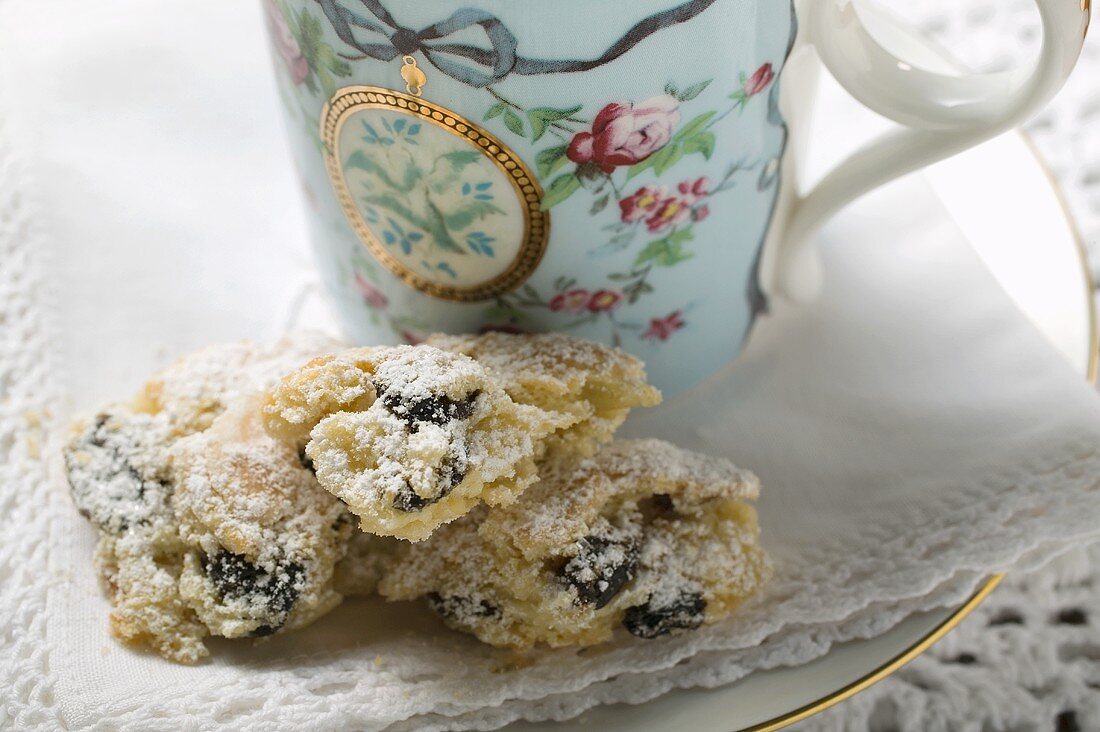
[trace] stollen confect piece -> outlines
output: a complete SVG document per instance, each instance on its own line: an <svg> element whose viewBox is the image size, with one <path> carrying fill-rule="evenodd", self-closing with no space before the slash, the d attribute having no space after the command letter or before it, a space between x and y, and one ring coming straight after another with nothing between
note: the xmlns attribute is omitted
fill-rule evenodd
<svg viewBox="0 0 1100 732"><path fill-rule="evenodd" d="M659 403L659 393L646 383L642 362L616 349L558 334L516 335L492 333L479 336L431 336L433 345L359 348L319 358L283 380L272 392L265 408L267 429L275 436L299 447L313 463L321 483L348 504L366 532L418 541L482 503L492 506L508 505L537 478L534 463L550 453L589 455L612 436L632 407Z"/></svg>
<svg viewBox="0 0 1100 732"><path fill-rule="evenodd" d="M342 505L318 485L297 455L259 430L258 413L243 406L226 416L227 408L243 401L248 391L266 391L283 375L319 353L341 346L330 339L304 334L267 346L239 343L211 347L185 357L153 378L132 403L111 405L75 424L64 457L74 504L99 532L96 562L112 600L111 629L119 639L148 646L174 661L193 662L208 654L202 640L207 634L257 636L304 624L340 600L330 587L334 568L352 524ZM225 414L225 425L204 432ZM303 545L315 546L301 559Z"/></svg>
<svg viewBox="0 0 1100 732"><path fill-rule="evenodd" d="M485 643L522 649L541 643L551 646L590 645L610 640L617 631L648 639L694 629L725 617L763 584L770 569L761 545L755 509L749 504L759 493L758 478L727 461L692 453L658 440L626 440L610 443L592 458L559 460L542 466L543 478L509 507L479 510L441 529L425 542L405 546L382 578L378 591L391 600L423 597L450 627L472 633Z"/></svg>
<svg viewBox="0 0 1100 732"><path fill-rule="evenodd" d="M469 357L426 346L353 349L319 358L283 380L269 395L265 410L268 431L288 444L300 446L322 485L347 504L366 532L416 541L426 538L438 527L467 513L478 504L501 505L511 502L537 478L535 460L541 453L541 441L562 423L556 414L513 402L494 380L491 373Z"/></svg>

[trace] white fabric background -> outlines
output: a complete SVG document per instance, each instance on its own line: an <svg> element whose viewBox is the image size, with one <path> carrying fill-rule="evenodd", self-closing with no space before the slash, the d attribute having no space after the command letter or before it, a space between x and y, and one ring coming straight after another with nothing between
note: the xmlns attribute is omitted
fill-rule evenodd
<svg viewBox="0 0 1100 732"><path fill-rule="evenodd" d="M834 231L829 292L815 307L780 311L739 366L740 394L716 420L725 431L701 430L684 415L637 430L672 431L677 441L728 451L718 440L740 435L735 452L765 476L764 524L781 568L768 608L749 609L738 621L696 635L577 662L563 657L509 679L485 675L493 654L451 636L466 668L452 672L455 647L367 633L350 652L343 634L369 606L353 605L284 645L222 651L217 662L195 673L120 650L103 633L103 604L87 564L90 534L65 503L59 484L48 479L38 424L127 389L171 353L218 338L267 335L281 330L296 272L307 271L293 189L271 121L273 109L252 105L257 81L236 73L257 58L252 47L210 43L202 12L218 4L194 2L190 14L165 20L146 3L113 1L111 9L63 0L8 0L0 6L0 66L8 93L2 140L20 140L19 153L0 153L0 293L5 317L0 365L0 447L5 451L0 486L0 605L11 620L3 636L4 723L173 729L213 722L373 726L409 713L464 714L470 724L488 727L519 715L560 717L599 700L643 699L677 684L727 682L755 666L798 662L822 653L831 640L879 632L903 611L960 600L984 571L1004 568L1036 546L1045 554L1096 532L1099 402L1012 311L950 226L900 241L889 255L859 245L880 223L868 218L863 231ZM671 671L667 665L694 649L751 647L767 635L769 641L750 654L704 653ZM579 685L647 667L655 674L630 674L577 691ZM790 432L807 436L800 446L767 439ZM792 620L823 625L773 632ZM918 230L922 209L913 206L910 230ZM248 164L224 166L235 155ZM875 529L853 529L866 518Z"/></svg>

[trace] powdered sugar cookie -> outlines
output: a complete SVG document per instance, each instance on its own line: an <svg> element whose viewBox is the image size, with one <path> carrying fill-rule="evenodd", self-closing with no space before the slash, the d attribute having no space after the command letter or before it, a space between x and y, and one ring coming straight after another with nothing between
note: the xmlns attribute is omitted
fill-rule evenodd
<svg viewBox="0 0 1100 732"><path fill-rule="evenodd" d="M250 390L269 388L279 377L335 344L330 339L309 335L290 337L273 346L240 343L211 347L185 357L155 376L132 403L108 406L91 419L76 422L64 455L73 501L99 532L96 563L112 597L111 629L121 639L151 647L165 657L182 662L193 662L208 654L202 640L210 632L191 604L180 595L180 579L191 548L179 535L179 522L172 506L176 483L170 466L170 450L180 438L206 428L233 400Z"/></svg>
<svg viewBox="0 0 1100 732"><path fill-rule="evenodd" d="M381 582L379 591L389 599L410 599L423 596L451 627L475 634L482 642L524 649L540 642L553 646L596 644L610 639L618 628L644 639L695 628L725 617L761 585L768 573L766 558L759 545L756 515L749 502L758 495L758 479L724 460L697 455L657 440L615 441L590 459L561 461L545 466L543 479L509 507L478 511L436 533L426 542L406 547Z"/></svg>
<svg viewBox="0 0 1100 732"><path fill-rule="evenodd" d="M484 368L468 357L425 346L400 346L389 348L355 349L319 359L284 379L271 393L265 407L267 430L286 441L302 444L321 484L349 506L365 532L417 541L425 538L441 525L462 516L478 504L501 505L509 503L537 478L535 464L543 438L561 424L554 414L513 402Z"/></svg>

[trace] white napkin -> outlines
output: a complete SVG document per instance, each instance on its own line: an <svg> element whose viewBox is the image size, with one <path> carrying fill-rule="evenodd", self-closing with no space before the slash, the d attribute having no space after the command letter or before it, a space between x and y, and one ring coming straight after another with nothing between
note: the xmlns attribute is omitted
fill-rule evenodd
<svg viewBox="0 0 1100 732"><path fill-rule="evenodd" d="M82 728L179 729L223 722L239 728L490 728L518 718L564 718L597 703L645 700L674 686L727 683L756 668L805 662L824 653L833 642L880 633L907 613L958 602L990 571L1039 563L1100 531L1100 400L1010 304L919 181L878 193L827 232L827 291L810 307L777 306L733 370L631 422L629 430L728 456L760 473L765 486L760 506L765 542L778 566L768 594L729 621L680 637L545 654L527 668L502 672L508 655L446 630L420 606L351 601L312 627L258 644L214 643L212 661L189 669L118 645L106 633L107 606L91 569L92 532L71 507L56 468L47 480L44 461L53 449L36 449L36 423L131 392L148 372L175 354L210 341L276 335L290 323L325 318L322 306L303 315L312 280L292 171L286 162L257 6L204 0L173 6L129 0L6 0L0 4L0 141L19 141L0 153L0 288L6 329L0 344L0 470L0 615L13 621L2 636L1 720Z"/></svg>

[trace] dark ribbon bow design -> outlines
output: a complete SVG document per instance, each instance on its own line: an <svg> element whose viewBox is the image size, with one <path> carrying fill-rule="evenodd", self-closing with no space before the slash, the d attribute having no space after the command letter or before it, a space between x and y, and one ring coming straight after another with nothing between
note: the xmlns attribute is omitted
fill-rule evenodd
<svg viewBox="0 0 1100 732"><path fill-rule="evenodd" d="M583 60L529 59L517 55L517 39L501 21L490 13L474 8L460 9L446 19L416 31L400 25L379 0L358 0L374 18L365 17L339 4L337 0L316 0L339 38L365 56L384 61L419 52L438 70L459 81L475 87L484 87L502 80L512 73L527 75L576 72L598 67L619 57L651 34L666 27L690 20L712 5L717 0L691 0L673 8L656 13L638 22L597 58ZM489 44L488 49L467 44L438 42L450 35L475 25L481 27ZM384 37L384 42L363 42L356 37L354 28ZM485 70L457 61L455 57L468 60Z"/></svg>

